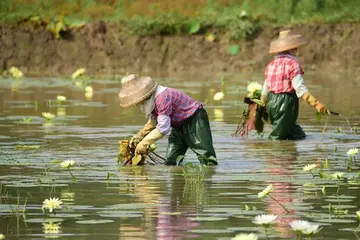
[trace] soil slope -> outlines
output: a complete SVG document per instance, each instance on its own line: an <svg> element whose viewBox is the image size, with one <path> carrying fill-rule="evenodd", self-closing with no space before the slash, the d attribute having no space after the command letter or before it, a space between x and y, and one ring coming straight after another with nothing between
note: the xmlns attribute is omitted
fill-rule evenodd
<svg viewBox="0 0 360 240"><path fill-rule="evenodd" d="M360 51L360 24L338 24L334 25L322 24L312 24L288 26L270 26L260 32L256 39L252 41L238 42L242 51L236 56L229 55L228 46L232 44L226 34L219 34L215 42L207 42L203 35L188 35L141 37L133 36L125 31L120 24L98 22L64 33L62 39L57 39L42 26L35 26L27 24L14 25L0 24L0 69L4 70L11 66L19 67L27 75L54 76L70 74L80 67L85 67L90 74L111 76L128 72L149 73L160 75L168 75L180 72L227 72L262 71L271 57L267 54L270 41L275 38L280 30L291 28L295 32L303 34L310 42L300 49L300 59L307 69L320 69L325 72L329 70L333 71L351 69L351 72L360 75L359 67Z"/></svg>

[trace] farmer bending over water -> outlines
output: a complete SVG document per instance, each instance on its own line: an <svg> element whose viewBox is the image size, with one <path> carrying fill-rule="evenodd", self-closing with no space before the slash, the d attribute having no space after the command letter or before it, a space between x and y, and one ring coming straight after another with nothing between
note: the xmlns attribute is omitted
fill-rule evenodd
<svg viewBox="0 0 360 240"><path fill-rule="evenodd" d="M217 161L215 152L212 141L212 136L207 113L201 104L179 90L162 86L149 77L137 77L133 74L127 76L123 78L124 84L119 93L120 106L127 108L138 104L148 121L145 125L130 141L130 146L138 142L135 151L136 154L147 154L149 150L149 146L171 131L168 141L168 145L165 165L179 165L182 160L179 156L184 156L188 148L193 150L202 164L212 165L217 165Z"/></svg>
<svg viewBox="0 0 360 240"><path fill-rule="evenodd" d="M298 117L299 105L298 97L302 99L315 108L319 112L324 113L328 113L327 108L314 97L308 90L304 83L303 75L304 73L302 68L296 57L297 49L300 46L307 43L304 39L302 35L297 35L291 34L290 30L280 32L279 38L271 42L269 53L276 54L275 58L267 65L265 73L265 82L262 89L261 98L262 104L266 106L269 115L269 119L272 125L272 131L269 136L269 139L278 140L284 140L289 139L293 140L300 139L304 139L306 136L302 128L296 122Z"/></svg>

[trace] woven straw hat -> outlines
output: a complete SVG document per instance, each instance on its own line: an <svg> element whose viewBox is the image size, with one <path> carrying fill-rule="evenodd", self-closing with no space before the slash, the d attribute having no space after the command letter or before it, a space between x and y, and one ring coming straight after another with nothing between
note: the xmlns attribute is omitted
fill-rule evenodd
<svg viewBox="0 0 360 240"><path fill-rule="evenodd" d="M281 31L279 34L279 38L271 42L269 52L271 54L275 53L279 53L285 51L296 48L307 43L307 42L303 37L302 35L293 34L292 35L290 30L285 30L287 31Z"/></svg>
<svg viewBox="0 0 360 240"><path fill-rule="evenodd" d="M143 77L137 78L134 74L130 74L122 79L121 81L123 85L119 93L120 106L125 108L133 106L145 100L152 95L155 91L158 85L156 81L153 80L149 77Z"/></svg>

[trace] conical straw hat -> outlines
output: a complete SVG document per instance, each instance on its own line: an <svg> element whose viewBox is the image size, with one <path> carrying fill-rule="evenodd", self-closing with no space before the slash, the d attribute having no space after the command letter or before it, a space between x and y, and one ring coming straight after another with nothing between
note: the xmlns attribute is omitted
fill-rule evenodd
<svg viewBox="0 0 360 240"><path fill-rule="evenodd" d="M279 53L285 51L296 48L302 45L307 43L307 42L303 37L302 35L297 35L293 34L292 35L290 30L285 30L287 31L281 31L279 34L279 38L271 42L269 52L271 54L275 53Z"/></svg>
<svg viewBox="0 0 360 240"><path fill-rule="evenodd" d="M149 77L143 77L137 78L134 74L130 74L122 79L123 86L122 87L119 93L120 106L125 108L133 106L145 100L152 95L155 91L158 85L156 81L153 80Z"/></svg>

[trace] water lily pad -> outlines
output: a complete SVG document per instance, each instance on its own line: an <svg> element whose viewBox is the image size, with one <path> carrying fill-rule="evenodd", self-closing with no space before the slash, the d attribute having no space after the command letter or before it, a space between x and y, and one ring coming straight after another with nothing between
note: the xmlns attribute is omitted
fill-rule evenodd
<svg viewBox="0 0 360 240"><path fill-rule="evenodd" d="M229 218L221 217L193 217L188 219L191 219L189 220L196 221L220 221L228 219Z"/></svg>
<svg viewBox="0 0 360 240"><path fill-rule="evenodd" d="M110 220L101 219L97 220L82 220L76 221L76 223L81 224L99 224L110 223L114 222L114 220Z"/></svg>
<svg viewBox="0 0 360 240"><path fill-rule="evenodd" d="M141 212L136 212L118 211L112 211L108 210L110 211L103 211L97 212L98 215L102 217L119 218L138 218L143 216L143 213Z"/></svg>
<svg viewBox="0 0 360 240"><path fill-rule="evenodd" d="M59 218L57 217L64 218L79 218L83 216L84 215L78 214L62 213L58 213L53 217Z"/></svg>
<svg viewBox="0 0 360 240"><path fill-rule="evenodd" d="M330 218L328 219L314 219L314 221L324 223L352 223L356 222L355 220L347 219L334 218Z"/></svg>
<svg viewBox="0 0 360 240"><path fill-rule="evenodd" d="M217 234L228 233L232 233L233 231L226 229L190 229L192 230L188 230L188 232L197 233L208 233Z"/></svg>
<svg viewBox="0 0 360 240"><path fill-rule="evenodd" d="M131 203L129 204L118 204L110 206L109 207L109 208L114 209L142 209L150 207L154 205L155 204L139 203Z"/></svg>
<svg viewBox="0 0 360 240"><path fill-rule="evenodd" d="M32 219L28 219L24 220L24 222L31 223L40 223L55 222L53 223L57 222L61 222L65 220L61 218L34 218Z"/></svg>

